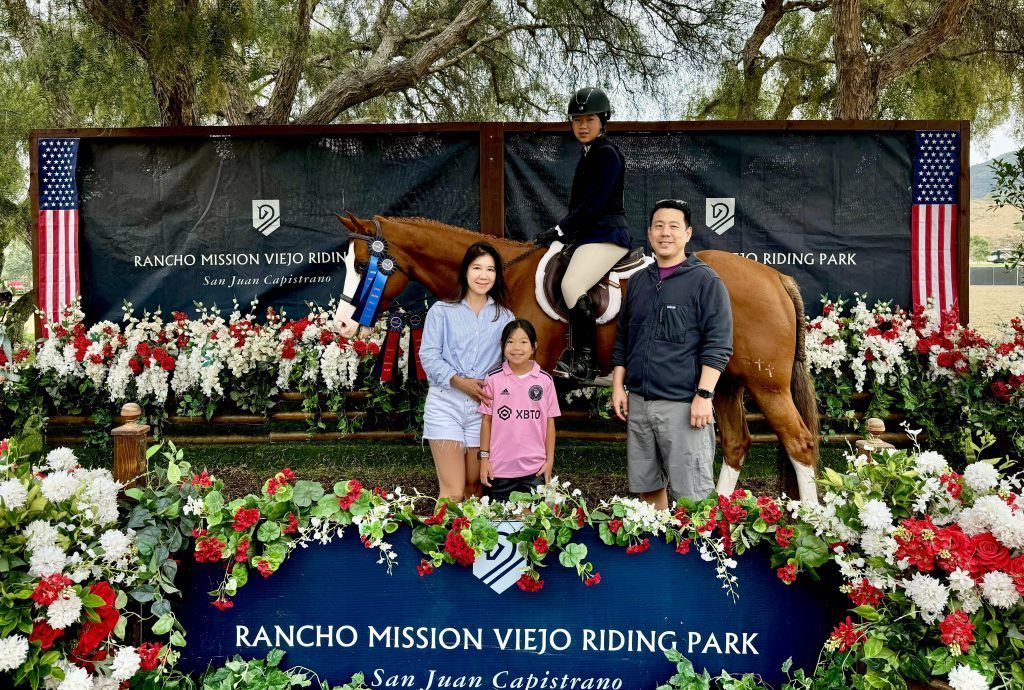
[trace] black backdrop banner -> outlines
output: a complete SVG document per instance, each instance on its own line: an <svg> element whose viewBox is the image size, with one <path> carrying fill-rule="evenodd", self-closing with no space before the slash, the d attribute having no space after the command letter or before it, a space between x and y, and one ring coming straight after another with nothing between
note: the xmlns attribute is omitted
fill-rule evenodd
<svg viewBox="0 0 1024 690"><path fill-rule="evenodd" d="M475 132L451 133L279 137L82 138L79 151L79 187L81 191L80 254L83 307L89 320L120 319L122 302L128 299L136 309L192 310L194 301L229 309L234 297L246 308L251 300L283 309L294 318L306 314L306 301L325 305L340 293L343 286L345 235L334 213L429 216L472 228L479 223L479 137Z"/></svg>
<svg viewBox="0 0 1024 690"><path fill-rule="evenodd" d="M303 133L158 136L82 136L77 171L81 201L80 240L83 307L89 320L118 319L124 299L138 309L191 310L195 301L227 308L235 298L244 306L253 298L298 317L309 300L323 305L342 291L344 234L333 214L421 216L468 228L479 228L482 208L481 132L469 124L465 131L316 134ZM679 198L691 204L694 234L689 248L734 251L796 277L810 314L819 312L821 294L849 296L856 292L910 306L910 222L913 131L751 131L728 132L632 131L609 135L627 158L626 204L633 240L643 247L650 208L661 198ZM504 234L513 239L528 239L564 215L572 173L580 148L567 131L504 131Z"/></svg>
<svg viewBox="0 0 1024 690"><path fill-rule="evenodd" d="M662 198L686 200L692 211L693 235L688 249L717 249L739 253L793 276L799 282L808 314L820 313L820 295L851 296L856 291L909 308L911 301L910 258L910 226L913 131L896 132L801 133L785 132L738 133L636 132L610 134L626 160L626 210L635 246L645 246L649 211ZM562 216L580 146L561 134L533 133L505 133L505 169L506 234L523 240L550 226Z"/></svg>

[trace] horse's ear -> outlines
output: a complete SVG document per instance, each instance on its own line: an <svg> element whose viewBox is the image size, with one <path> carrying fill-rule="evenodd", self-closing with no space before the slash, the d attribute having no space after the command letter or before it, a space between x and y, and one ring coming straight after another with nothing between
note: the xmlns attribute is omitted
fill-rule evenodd
<svg viewBox="0 0 1024 690"><path fill-rule="evenodd" d="M362 229L358 220L351 212L346 211L347 217L342 217L341 215L335 214L336 217L341 224L348 230L351 232L362 234Z"/></svg>

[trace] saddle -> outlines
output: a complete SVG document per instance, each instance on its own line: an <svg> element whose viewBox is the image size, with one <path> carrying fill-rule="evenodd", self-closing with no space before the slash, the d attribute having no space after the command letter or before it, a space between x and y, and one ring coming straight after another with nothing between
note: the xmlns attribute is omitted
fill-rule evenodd
<svg viewBox="0 0 1024 690"><path fill-rule="evenodd" d="M567 247L560 242L552 243L538 265L536 277L536 300L547 315L556 320L566 322L568 310L561 295L561 282L571 258L574 246ZM642 248L636 248L627 253L588 293L594 305L597 325L607 323L617 317L621 302L620 280L624 279L648 265L654 259L644 255Z"/></svg>

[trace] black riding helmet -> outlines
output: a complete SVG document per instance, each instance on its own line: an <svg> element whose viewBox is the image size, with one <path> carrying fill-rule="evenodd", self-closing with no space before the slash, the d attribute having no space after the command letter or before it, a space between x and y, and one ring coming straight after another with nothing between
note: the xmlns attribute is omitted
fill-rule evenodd
<svg viewBox="0 0 1024 690"><path fill-rule="evenodd" d="M585 87L578 90L570 100L567 107L567 118L571 118L582 115L595 114L600 118L603 127L611 117L611 107L609 98L602 89L595 87Z"/></svg>

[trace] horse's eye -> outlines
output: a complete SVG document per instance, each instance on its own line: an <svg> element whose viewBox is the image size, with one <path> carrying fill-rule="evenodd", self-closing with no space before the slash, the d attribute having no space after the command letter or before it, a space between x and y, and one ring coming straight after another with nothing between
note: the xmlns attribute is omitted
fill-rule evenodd
<svg viewBox="0 0 1024 690"><path fill-rule="evenodd" d="M365 270L368 264L365 262L356 262L355 265L356 270L361 273Z"/></svg>

